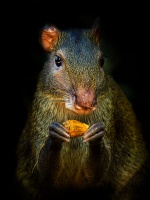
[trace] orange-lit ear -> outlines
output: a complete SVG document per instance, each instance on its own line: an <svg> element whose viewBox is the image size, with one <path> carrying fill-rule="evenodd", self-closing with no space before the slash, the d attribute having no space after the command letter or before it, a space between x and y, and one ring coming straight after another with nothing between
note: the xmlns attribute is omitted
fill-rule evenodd
<svg viewBox="0 0 150 200"><path fill-rule="evenodd" d="M95 41L98 46L100 46L100 20L101 19L97 18L96 19L91 30L91 38Z"/></svg>
<svg viewBox="0 0 150 200"><path fill-rule="evenodd" d="M54 47L58 40L60 33L54 26L50 27L46 27L42 29L41 34L40 40L41 44L45 51L46 51L50 52Z"/></svg>

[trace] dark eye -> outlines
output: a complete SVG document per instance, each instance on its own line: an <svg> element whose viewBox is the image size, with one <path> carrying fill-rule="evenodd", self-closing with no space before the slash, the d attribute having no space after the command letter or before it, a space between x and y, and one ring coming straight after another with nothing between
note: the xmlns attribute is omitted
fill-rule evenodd
<svg viewBox="0 0 150 200"><path fill-rule="evenodd" d="M104 58L100 58L100 64L102 68L103 66L105 61Z"/></svg>
<svg viewBox="0 0 150 200"><path fill-rule="evenodd" d="M60 57L56 55L55 58L55 63L57 67L60 67L62 65L62 61Z"/></svg>

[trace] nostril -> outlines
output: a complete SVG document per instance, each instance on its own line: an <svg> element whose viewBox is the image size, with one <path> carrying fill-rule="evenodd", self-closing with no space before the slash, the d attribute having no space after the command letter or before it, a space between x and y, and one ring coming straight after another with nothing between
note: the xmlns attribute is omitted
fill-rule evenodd
<svg viewBox="0 0 150 200"><path fill-rule="evenodd" d="M97 101L98 100L94 99L91 105L91 107L95 107L97 105Z"/></svg>

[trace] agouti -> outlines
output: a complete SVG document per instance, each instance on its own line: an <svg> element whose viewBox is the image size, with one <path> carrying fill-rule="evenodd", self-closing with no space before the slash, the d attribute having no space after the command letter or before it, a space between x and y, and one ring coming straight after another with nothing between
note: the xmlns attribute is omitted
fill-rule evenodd
<svg viewBox="0 0 150 200"><path fill-rule="evenodd" d="M106 73L103 67L104 62L99 30L99 25L96 21L91 29L72 29L60 30L54 26L46 26L41 30L40 41L43 48L47 53L47 59L40 74L32 105L23 131L20 137L17 148L17 157L16 180L18 187L18 194L20 187L22 195L20 199L32 199L41 200L63 198L68 199L75 198L88 197L101 199L126 200L140 199L144 196L145 180L147 176L147 162L149 157L143 137L140 124L134 112L131 104L121 89L111 76ZM83 123L88 124L89 128L82 136L71 138L63 124L66 120L77 120Z"/></svg>

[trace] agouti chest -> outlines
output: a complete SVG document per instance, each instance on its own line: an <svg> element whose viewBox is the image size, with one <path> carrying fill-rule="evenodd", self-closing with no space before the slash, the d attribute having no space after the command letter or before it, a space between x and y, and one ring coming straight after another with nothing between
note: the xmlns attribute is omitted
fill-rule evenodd
<svg viewBox="0 0 150 200"><path fill-rule="evenodd" d="M62 149L60 155L59 166L60 166L58 175L57 179L55 183L56 185L60 185L60 187L72 186L81 187L81 185L85 185L87 181L86 180L86 171L85 166L86 168L86 162L88 154L88 144L82 142L82 137L78 137L76 138L72 138L70 142L68 143L63 143Z"/></svg>

